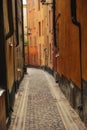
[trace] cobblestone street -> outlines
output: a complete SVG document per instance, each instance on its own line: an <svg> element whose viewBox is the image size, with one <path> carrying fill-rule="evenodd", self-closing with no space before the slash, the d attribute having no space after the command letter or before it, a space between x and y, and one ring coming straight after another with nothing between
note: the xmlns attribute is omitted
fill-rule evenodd
<svg viewBox="0 0 87 130"><path fill-rule="evenodd" d="M14 111L12 115L11 123L9 129L10 130L86 130L85 126L84 125L81 121L79 117L75 112L70 106L68 102L60 90L53 77L44 71L37 69L27 69L27 73L28 72L24 77L23 81L21 82L20 87L17 94L16 95L16 99L14 107Z"/></svg>

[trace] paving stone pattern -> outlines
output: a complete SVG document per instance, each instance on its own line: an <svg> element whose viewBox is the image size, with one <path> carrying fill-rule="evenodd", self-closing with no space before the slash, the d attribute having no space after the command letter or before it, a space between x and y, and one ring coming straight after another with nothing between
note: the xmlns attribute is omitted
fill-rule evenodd
<svg viewBox="0 0 87 130"><path fill-rule="evenodd" d="M29 74L26 75L24 79L24 80L20 86L18 94L19 95L15 104L14 108L14 112L12 116L12 121L9 130L43 130L65 130L64 126L57 108L56 101L56 99L54 99L49 88L49 85L47 80L45 76L43 71L34 69L29 69ZM20 109L18 113L17 113L19 106L21 110L22 108L22 104L24 107L24 108L22 112L23 113L22 116L21 115L21 111ZM20 126L19 127L17 123L19 122L18 120L21 120L20 123L18 124L22 125ZM25 93L25 99L24 101L23 93ZM21 116L22 119L19 118L21 117L18 116ZM27 85L23 85L26 84L27 82ZM16 118L17 116L19 117L17 118ZM21 100L22 102L20 103ZM17 121L15 122L16 119ZM22 100L21 99L22 97Z"/></svg>

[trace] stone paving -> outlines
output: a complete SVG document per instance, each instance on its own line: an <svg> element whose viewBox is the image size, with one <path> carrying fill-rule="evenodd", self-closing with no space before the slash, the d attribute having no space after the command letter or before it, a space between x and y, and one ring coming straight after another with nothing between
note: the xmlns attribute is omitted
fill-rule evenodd
<svg viewBox="0 0 87 130"><path fill-rule="evenodd" d="M34 130L64 130L64 127L60 116L55 102L57 101L53 98L51 93L48 87L48 82L47 82L45 77L43 77L43 73L38 73L38 76L37 74L35 78L34 76L34 82L31 81L33 81L32 76L30 82L30 86L28 98L28 108L27 112L28 116L27 120L29 121L28 124L29 122L29 127L27 127L31 130L33 129ZM37 76L39 78L36 80Z"/></svg>
<svg viewBox="0 0 87 130"><path fill-rule="evenodd" d="M27 70L28 73L25 75L23 80L20 85L18 92L16 95L16 98L14 108L14 112L13 112L10 126L8 130L87 130L87 129L81 120L78 115L71 107L68 101L63 94L60 89L58 85L59 84L56 84L54 79L52 76L45 72L41 70L37 69L32 69L32 68Z"/></svg>
<svg viewBox="0 0 87 130"><path fill-rule="evenodd" d="M56 99L52 96L51 92L48 86L49 86L48 82L43 72L44 71L33 69L35 70L30 69L29 73L26 75L20 86L20 88L17 95L15 104L14 109L14 113L12 115L12 119L11 124L9 128L9 130L65 130L65 128L62 121L59 113L57 107L56 103Z"/></svg>

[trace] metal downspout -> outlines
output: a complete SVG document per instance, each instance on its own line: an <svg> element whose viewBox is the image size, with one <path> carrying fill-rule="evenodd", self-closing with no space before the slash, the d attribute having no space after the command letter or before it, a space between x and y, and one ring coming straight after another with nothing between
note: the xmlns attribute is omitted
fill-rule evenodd
<svg viewBox="0 0 87 130"><path fill-rule="evenodd" d="M14 31L13 18L13 13L12 4L12 0L8 0L7 2L8 14L9 27L9 31L6 35L6 40L13 35Z"/></svg>
<svg viewBox="0 0 87 130"><path fill-rule="evenodd" d="M76 0L71 0L71 13L72 19L72 23L78 27L79 29L79 41L80 55L80 68L81 82L81 103L78 107L79 111L82 111L82 119L83 117L83 90L82 77L82 48L81 50L82 46L81 31L81 25L79 21L77 20L76 13Z"/></svg>
<svg viewBox="0 0 87 130"><path fill-rule="evenodd" d="M17 4L17 0L15 0L15 13L16 25L16 38L17 42L16 40L17 44L16 42L16 48L19 44L19 38L18 25L18 13Z"/></svg>
<svg viewBox="0 0 87 130"><path fill-rule="evenodd" d="M24 28L23 15L23 1L21 0L21 4L22 4L21 8L22 18L22 39L23 43L22 41L23 45L23 61L24 59L23 63L24 61L23 66L24 71L23 69L23 71L26 75L27 71L26 73L27 69L26 71L25 61L25 57L24 46Z"/></svg>
<svg viewBox="0 0 87 130"><path fill-rule="evenodd" d="M4 2L3 4L3 0L1 0L0 3L0 10L1 8L0 15L0 28L1 26L0 32L1 36L0 34L1 38L0 39L1 44L0 49L0 72L2 75L0 78L0 86L4 89L6 90L5 100L6 102L5 101L6 109L6 118L10 117L9 116L9 105L10 107L9 102L9 94L7 84L7 75L6 77L7 73L6 60L5 42L6 38L4 30L4 19L3 6ZM6 122L7 124L7 119Z"/></svg>
<svg viewBox="0 0 87 130"><path fill-rule="evenodd" d="M55 12L56 8L55 7L55 2L56 4L55 0L53 0L53 27L54 39L54 46L57 47L56 42L56 31L55 18Z"/></svg>

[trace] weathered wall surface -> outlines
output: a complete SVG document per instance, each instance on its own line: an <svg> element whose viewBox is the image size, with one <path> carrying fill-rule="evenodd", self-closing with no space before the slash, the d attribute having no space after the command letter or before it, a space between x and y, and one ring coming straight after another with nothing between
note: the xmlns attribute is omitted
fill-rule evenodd
<svg viewBox="0 0 87 130"><path fill-rule="evenodd" d="M77 17L81 25L81 36L82 46L81 44L82 48L82 78L87 81L87 55L86 57L87 49L87 43L86 45L87 41L87 28L86 23L87 25L87 19L86 15L87 11L87 6L86 8L87 1L85 0L81 0L79 1L77 0Z"/></svg>
<svg viewBox="0 0 87 130"><path fill-rule="evenodd" d="M77 110L80 115L84 120L85 124L87 124L87 90L87 58L86 54L87 50L87 28L86 24L87 20L86 14L87 12L87 7L86 9L87 1L85 0L76 0L76 14L77 20L80 24L80 26L75 25L72 21L71 10L71 0L66 0L62 1L60 0L56 0L56 34L57 48L57 52L59 55L57 59L57 71L60 75L62 77L60 82L61 88L71 103L73 107ZM72 81L73 83L73 88L72 85ZM83 110L82 112L82 108L83 106ZM83 115L82 113L83 111Z"/></svg>
<svg viewBox="0 0 87 130"><path fill-rule="evenodd" d="M87 6L87 1L85 0L79 0L81 1L77 0L77 17L81 25L81 47L82 55L81 53L82 59L82 76L83 82L82 80L83 84L82 83L83 87L83 119L87 127L87 53L86 55L87 51L87 25L86 27L87 21L87 16L86 18L87 12L87 8L86 4Z"/></svg>
<svg viewBox="0 0 87 130"><path fill-rule="evenodd" d="M59 52L58 63L59 67L58 65L58 69L60 73L60 74L65 76L69 79L73 81L78 87L81 87L80 74L80 58L79 41L79 31L78 27L74 26L76 25L73 25L71 18L71 17L70 0L64 1L59 0L58 2L57 0L58 11L56 11L57 24L56 24L58 31L58 33L56 34L59 39L58 42L60 43L57 43L59 47ZM58 16L59 14L59 18Z"/></svg>
<svg viewBox="0 0 87 130"><path fill-rule="evenodd" d="M34 0L35 1L29 0L27 0L27 28L29 32L30 30L30 34L26 35L28 36L28 49L29 47L28 51L29 49L28 54L29 56L28 61L28 65L31 64L29 65L38 66L39 65L38 58L38 44L37 39L38 35L37 31L38 27L37 24L38 26L37 21L37 8L38 2L37 2Z"/></svg>
<svg viewBox="0 0 87 130"><path fill-rule="evenodd" d="M10 92L11 90L13 85L14 79L14 71L13 58L14 60L13 51L13 46L10 45L14 43L13 38L13 36L11 37L7 40L6 41L5 45L6 49L6 60L7 72L7 76L8 88ZM8 15L7 7L6 0L3 2L6 4L3 5L4 9L4 23L5 37L9 31Z"/></svg>

